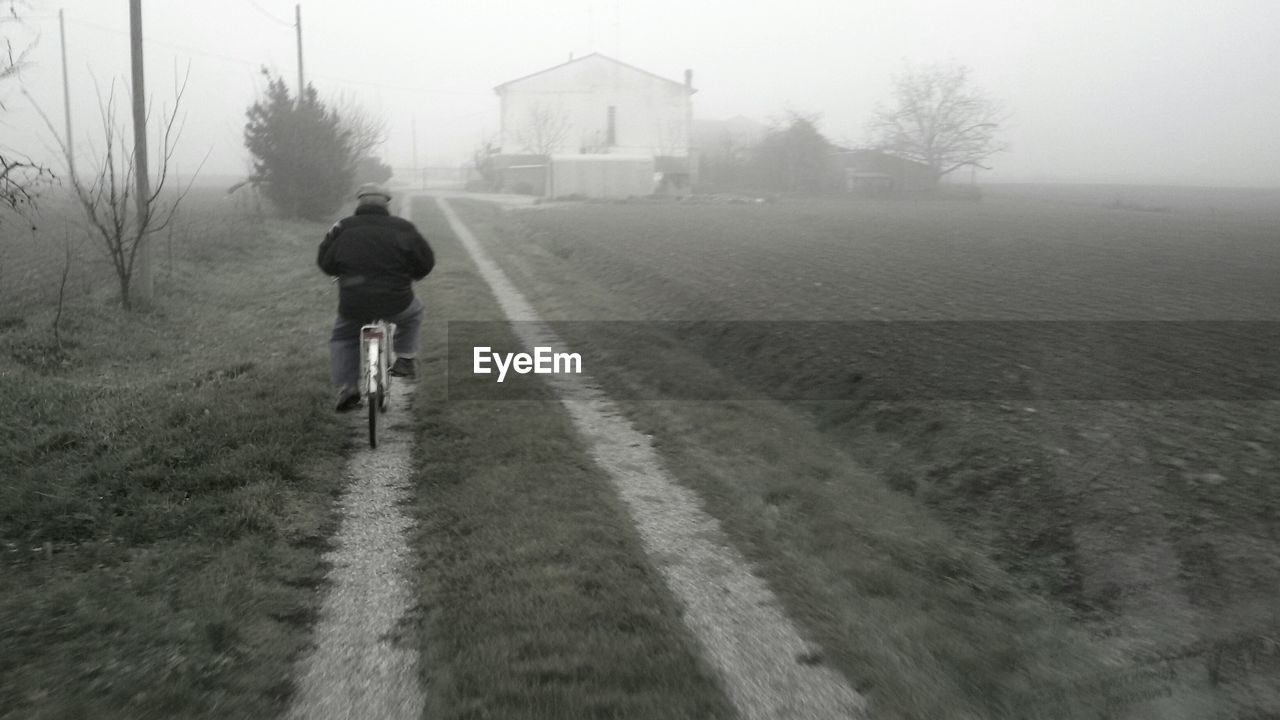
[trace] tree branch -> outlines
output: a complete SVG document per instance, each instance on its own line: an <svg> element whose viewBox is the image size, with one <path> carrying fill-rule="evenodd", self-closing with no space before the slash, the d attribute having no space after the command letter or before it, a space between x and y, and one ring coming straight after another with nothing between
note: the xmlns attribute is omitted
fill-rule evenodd
<svg viewBox="0 0 1280 720"><path fill-rule="evenodd" d="M984 168L983 161L1008 147L994 140L1005 115L997 104L969 87L969 71L967 67L931 65L924 68L908 68L894 79L895 106L891 108L878 107L868 128L874 139L872 144L906 159L917 161L928 166L936 179L966 165Z"/></svg>

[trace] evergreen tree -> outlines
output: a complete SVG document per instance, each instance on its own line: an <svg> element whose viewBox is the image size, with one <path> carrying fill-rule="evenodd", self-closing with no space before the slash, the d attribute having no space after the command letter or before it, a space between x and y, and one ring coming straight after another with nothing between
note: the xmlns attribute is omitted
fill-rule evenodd
<svg viewBox="0 0 1280 720"><path fill-rule="evenodd" d="M816 118L791 113L788 125L771 130L753 149L751 163L758 182L762 187L787 192L818 192L831 189L833 185L832 145L816 128Z"/></svg>
<svg viewBox="0 0 1280 720"><path fill-rule="evenodd" d="M250 178L286 217L326 220L350 194L354 186L357 161L352 147L351 136L336 113L321 102L314 88L309 85L299 100L292 98L283 78L273 77L264 69L268 84L265 94L248 109L245 131L245 143L253 158L253 172Z"/></svg>

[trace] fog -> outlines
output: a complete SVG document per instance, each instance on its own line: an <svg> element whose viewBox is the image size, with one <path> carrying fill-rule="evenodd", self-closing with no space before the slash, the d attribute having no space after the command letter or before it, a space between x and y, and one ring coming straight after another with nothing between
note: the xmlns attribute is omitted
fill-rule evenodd
<svg viewBox="0 0 1280 720"><path fill-rule="evenodd" d="M486 0L453 3L389 0L363 3L301 0L305 77L326 97L348 96L387 118L391 132L381 155L394 167L413 166L415 127L418 165L458 166L485 133L497 131L498 105L494 85L597 51L679 82L686 67L694 71L696 119L722 119L740 115L766 121L791 109L821 115L820 130L835 142L858 144L875 103L888 101L891 78L904 64L954 60L972 67L975 83L1013 113L1004 137L1011 147L978 179L995 182L1101 182L1280 187L1280 147L1275 130L1280 108L1280 4L1265 0L1188 1L1176 0L1021 2L1014 0L901 0L892 3L793 1L554 0L538 3ZM172 100L175 77L191 65L186 128L176 162L178 172L189 172L209 152L206 176L244 176L249 162L241 140L245 110L266 84L258 68L265 66L297 85L293 0L144 1L148 93L158 106ZM0 143L38 157L51 158L52 138L32 106L32 100L63 127L57 11L65 10L76 148L86 154L99 117L94 87L128 82L128 3L124 0L31 0L27 35L11 33L15 44L35 39L30 68L1 87Z"/></svg>

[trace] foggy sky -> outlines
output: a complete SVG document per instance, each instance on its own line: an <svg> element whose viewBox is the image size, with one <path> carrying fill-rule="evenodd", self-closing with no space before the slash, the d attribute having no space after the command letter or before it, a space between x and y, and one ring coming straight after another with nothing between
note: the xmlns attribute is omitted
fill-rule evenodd
<svg viewBox="0 0 1280 720"><path fill-rule="evenodd" d="M971 66L976 83L1014 113L1004 137L1011 146L980 179L994 181L1117 182L1280 187L1280 4L1271 0L1031 0L757 1L749 0L583 0L428 2L420 0L301 0L306 77L327 97L345 94L387 117L392 130L382 156L395 167L413 164L411 127L416 124L419 164L457 166L484 135L498 130L496 85L596 50L679 82L686 67L694 70L694 117L717 120L742 115L765 121L790 109L821 114L820 130L836 142L859 144L875 103L888 101L891 77L904 63L954 60ZM187 173L211 150L205 175L244 175L249 163L242 141L245 110L265 85L257 69L264 64L295 86L294 0L144 0L147 89L157 105L171 102L175 75L191 62L187 123L177 167ZM128 83L128 0L33 0L29 25L39 39L21 83L62 130L62 110L57 11L65 8L76 147L85 155L99 119L94 84ZM0 86L0 143L45 158L52 140L16 83Z"/></svg>

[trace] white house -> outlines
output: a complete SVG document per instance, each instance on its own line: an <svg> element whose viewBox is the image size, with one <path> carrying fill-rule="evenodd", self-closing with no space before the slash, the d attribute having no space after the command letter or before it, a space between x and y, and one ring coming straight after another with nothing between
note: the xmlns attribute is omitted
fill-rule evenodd
<svg viewBox="0 0 1280 720"><path fill-rule="evenodd" d="M498 85L495 90L501 101L501 154L499 164L504 170L504 186L523 184L536 194L605 196L648 194L660 189L688 188L697 169L692 146L692 71L686 70L683 84L596 53ZM537 182L545 174L545 185Z"/></svg>

